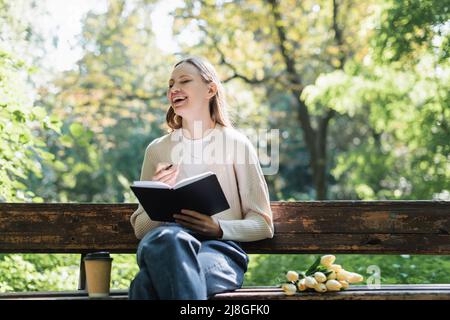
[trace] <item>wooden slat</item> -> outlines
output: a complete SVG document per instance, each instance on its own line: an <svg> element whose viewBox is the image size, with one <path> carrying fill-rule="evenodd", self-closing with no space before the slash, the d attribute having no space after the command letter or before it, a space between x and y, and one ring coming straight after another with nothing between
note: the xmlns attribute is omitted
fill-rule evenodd
<svg viewBox="0 0 450 320"><path fill-rule="evenodd" d="M56 252L79 253L107 249L113 252L129 253L134 252L138 242L134 235L129 219L133 211L138 207L134 204L6 204L0 204L0 252L38 252L49 253Z"/></svg>
<svg viewBox="0 0 450 320"><path fill-rule="evenodd" d="M307 292L298 293L294 296L286 296L279 287L245 287L232 292L217 294L212 300L233 300L244 299L269 300L342 300L346 299L361 300L379 300L390 299L413 300L450 300L450 284L425 284L421 285L384 285L379 289L371 289L366 286L353 286L347 290L339 292L330 292L323 294L312 292ZM67 300L88 299L86 291L62 291L60 292L28 292L6 293L0 294L0 299L31 300ZM128 290L112 290L109 299L128 299Z"/></svg>
<svg viewBox="0 0 450 320"><path fill-rule="evenodd" d="M9 299L19 300L23 299L27 300L54 299L58 299L56 300L65 299L89 299L87 291L83 290L74 290L72 291L38 291L22 292L18 292L0 293L0 300L4 300ZM128 290L122 289L115 289L110 291L110 298L115 298L119 297L122 299L128 299Z"/></svg>
<svg viewBox="0 0 450 320"><path fill-rule="evenodd" d="M321 233L366 234L370 233L383 234L399 233L404 234L450 234L450 202L406 201L392 201L388 202L382 201L365 202L357 201L315 201L313 202L280 202L273 206L274 219L279 233Z"/></svg>
<svg viewBox="0 0 450 320"><path fill-rule="evenodd" d="M353 300L388 300L392 299L407 300L450 300L450 284L428 284L410 285L382 285L379 289L375 288L370 288L364 285L351 286L348 290L337 292L329 292L322 294L311 292L304 292L298 293L294 296L286 296L280 288L276 287L262 287L244 288L232 292L219 294L214 297L214 300L238 300L242 299L261 300Z"/></svg>
<svg viewBox="0 0 450 320"><path fill-rule="evenodd" d="M398 290L394 291L389 290L385 291L379 290L373 290L369 291L344 291L336 293L331 292L322 294L312 293L299 293L294 296L287 296L282 292L252 293L237 293L221 294L214 297L214 300L450 300L450 291L445 292L432 290L410 291L402 291Z"/></svg>
<svg viewBox="0 0 450 320"><path fill-rule="evenodd" d="M424 254L450 254L450 201L311 201L309 202L272 202L272 206L276 234L274 238L250 243L242 243L243 248L249 253L353 253L396 254L401 253ZM134 253L138 242L135 237L129 221L130 215L137 208L137 204L80 204L62 203L34 204L0 203L0 252L80 253L101 250L124 253Z"/></svg>
<svg viewBox="0 0 450 320"><path fill-rule="evenodd" d="M417 235L412 234L325 234L280 234L273 239L250 243L245 245L246 252L255 253L295 253L299 254L316 253L337 253L382 254L434 254L438 255L450 254L450 235L444 235L422 234Z"/></svg>

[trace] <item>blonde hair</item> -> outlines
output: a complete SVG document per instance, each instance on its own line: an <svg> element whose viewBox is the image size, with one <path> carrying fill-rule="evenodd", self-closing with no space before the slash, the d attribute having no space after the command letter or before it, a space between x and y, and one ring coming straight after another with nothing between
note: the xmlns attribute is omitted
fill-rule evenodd
<svg viewBox="0 0 450 320"><path fill-rule="evenodd" d="M217 90L216 94L209 100L209 109L211 118L214 123L218 123L223 126L232 127L231 121L229 119L226 108L227 108L223 87L214 67L206 59L199 57L190 57L182 60L175 64L174 68L183 63L189 63L195 67L199 72L204 82L208 84L212 82L216 84ZM166 115L166 121L169 127L173 130L178 129L182 127L182 117L176 114L172 106L170 106Z"/></svg>

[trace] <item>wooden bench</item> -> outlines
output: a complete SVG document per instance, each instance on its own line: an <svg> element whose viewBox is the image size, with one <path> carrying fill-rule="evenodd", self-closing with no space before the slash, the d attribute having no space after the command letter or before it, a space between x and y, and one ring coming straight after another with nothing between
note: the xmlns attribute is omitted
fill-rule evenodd
<svg viewBox="0 0 450 320"><path fill-rule="evenodd" d="M310 202L272 202L276 234L274 238L255 242L242 243L247 253L294 254L344 253L359 254L423 254L450 255L450 201L312 201ZM115 253L135 253L138 244L129 221L131 213L137 208L137 204L36 204L0 203L0 253L79 253L83 256L89 252L106 250ZM228 299L388 299L450 299L450 284L416 285L383 285L378 289L373 289L366 286L353 286L345 291L321 294L317 293L299 293L294 296L285 296L279 287L275 285L270 287L245 287L233 292L219 294L212 298L219 300ZM84 288L85 277L83 263L80 263L80 290L57 292L34 292L0 293L0 299L87 299L87 294ZM111 299L127 299L127 290L112 290Z"/></svg>

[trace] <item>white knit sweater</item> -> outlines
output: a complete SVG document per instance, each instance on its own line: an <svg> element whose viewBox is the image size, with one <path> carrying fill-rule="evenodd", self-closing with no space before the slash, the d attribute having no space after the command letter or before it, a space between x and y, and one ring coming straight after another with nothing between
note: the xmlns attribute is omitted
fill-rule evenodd
<svg viewBox="0 0 450 320"><path fill-rule="evenodd" d="M190 140L195 145L194 152L186 152L189 146L189 139L185 138L180 128L153 141L147 147L142 167L140 180L151 180L158 162L178 163L181 161L179 174L177 181L204 171L211 171L215 173L231 208L211 216L214 220L218 222L223 232L222 240L231 240L245 242L260 240L273 237L274 230L268 190L255 149L247 137L234 129L217 124L204 138L197 140ZM138 208L132 215L130 220L135 232L136 237L140 239L150 230L164 223L151 220L140 204ZM194 164L188 162L202 154L206 156ZM204 149L197 149L198 145Z"/></svg>

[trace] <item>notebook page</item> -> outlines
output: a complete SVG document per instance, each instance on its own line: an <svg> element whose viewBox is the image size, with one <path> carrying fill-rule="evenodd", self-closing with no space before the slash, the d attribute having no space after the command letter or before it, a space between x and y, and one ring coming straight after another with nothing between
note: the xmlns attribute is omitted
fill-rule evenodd
<svg viewBox="0 0 450 320"><path fill-rule="evenodd" d="M214 174L213 172L209 171L192 177L186 178L176 183L173 189L177 189L187 185L194 182L202 179L206 177Z"/></svg>
<svg viewBox="0 0 450 320"><path fill-rule="evenodd" d="M159 181L134 181L133 185L139 187L157 188L160 189L168 189L172 188L167 184Z"/></svg>

